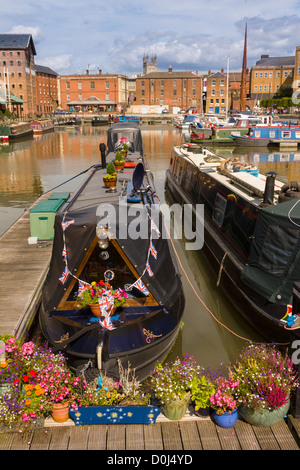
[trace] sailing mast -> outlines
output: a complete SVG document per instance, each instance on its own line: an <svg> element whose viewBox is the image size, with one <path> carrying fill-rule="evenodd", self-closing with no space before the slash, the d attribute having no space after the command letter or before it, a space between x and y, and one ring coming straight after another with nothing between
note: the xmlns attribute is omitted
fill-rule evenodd
<svg viewBox="0 0 300 470"><path fill-rule="evenodd" d="M240 101L241 111L245 110L246 108L247 88L247 24L246 22L245 33L244 47L243 62L242 69L241 86Z"/></svg>

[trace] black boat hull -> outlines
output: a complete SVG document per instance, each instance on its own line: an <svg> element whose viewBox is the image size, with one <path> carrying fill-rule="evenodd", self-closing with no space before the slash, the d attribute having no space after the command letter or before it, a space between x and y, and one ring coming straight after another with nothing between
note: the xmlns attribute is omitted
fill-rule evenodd
<svg viewBox="0 0 300 470"><path fill-rule="evenodd" d="M211 268L216 278L218 287L223 291L233 306L256 332L266 340L273 343L288 344L300 337L300 330L289 330L284 328L284 324L280 320L286 312L286 307L272 304L264 299L243 283L240 276L244 266L234 255L223 242L217 231L212 224L208 215L205 210L204 221L204 243L202 252L208 261ZM192 202L176 181L168 169L166 179L166 188L171 194L175 200L181 203L192 204ZM278 311L277 316L268 314L268 310L271 312L275 307Z"/></svg>

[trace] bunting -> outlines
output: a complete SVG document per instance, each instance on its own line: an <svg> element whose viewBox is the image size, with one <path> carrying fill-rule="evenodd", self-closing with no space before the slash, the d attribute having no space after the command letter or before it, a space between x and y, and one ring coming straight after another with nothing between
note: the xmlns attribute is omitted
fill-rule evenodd
<svg viewBox="0 0 300 470"><path fill-rule="evenodd" d="M100 325L105 329L111 330L115 329L115 328L112 323L111 319L108 317L104 317L102 321L102 319L99 320Z"/></svg>
<svg viewBox="0 0 300 470"><path fill-rule="evenodd" d="M152 242L150 244L150 252L155 259L157 259L157 251L154 246Z"/></svg>
<svg viewBox="0 0 300 470"><path fill-rule="evenodd" d="M133 285L132 283L132 287L134 287L138 289L142 293L146 296L150 295L148 290L141 280L142 279L138 279Z"/></svg>
<svg viewBox="0 0 300 470"><path fill-rule="evenodd" d="M59 279L59 281L63 284L65 283L70 273L70 272L67 266L66 266L64 270L64 271Z"/></svg>
<svg viewBox="0 0 300 470"><path fill-rule="evenodd" d="M152 271L148 260L146 264L146 269L149 276L152 277L154 275L153 271Z"/></svg>
<svg viewBox="0 0 300 470"><path fill-rule="evenodd" d="M158 228L152 219L151 220L151 230L155 231L157 234L159 238L161 235L161 234Z"/></svg>
<svg viewBox="0 0 300 470"><path fill-rule="evenodd" d="M62 228L64 232L71 224L75 222L74 218L73 220L72 220L65 222L63 220L62 224Z"/></svg>
<svg viewBox="0 0 300 470"><path fill-rule="evenodd" d="M90 287L90 284L86 282L79 279L78 284L78 296L82 294L86 289Z"/></svg>
<svg viewBox="0 0 300 470"><path fill-rule="evenodd" d="M98 301L100 309L102 315L108 317L110 316L110 312L114 305L114 298L112 294L112 293L111 289L110 291L106 291L99 299Z"/></svg>

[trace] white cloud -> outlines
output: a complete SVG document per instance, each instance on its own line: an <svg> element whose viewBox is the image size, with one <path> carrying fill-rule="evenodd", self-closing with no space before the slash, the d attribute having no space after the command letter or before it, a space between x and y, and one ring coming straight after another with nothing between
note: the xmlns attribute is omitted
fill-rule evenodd
<svg viewBox="0 0 300 470"><path fill-rule="evenodd" d="M58 73L68 73L68 71L72 65L72 55L68 54L64 54L62 55L54 56L52 57L38 58L35 60L36 64L45 66L49 67L54 71Z"/></svg>
<svg viewBox="0 0 300 470"><path fill-rule="evenodd" d="M35 26L34 26L15 25L6 33L10 34L31 34L35 43L38 43L43 37L42 31L41 31L40 27L36 26Z"/></svg>

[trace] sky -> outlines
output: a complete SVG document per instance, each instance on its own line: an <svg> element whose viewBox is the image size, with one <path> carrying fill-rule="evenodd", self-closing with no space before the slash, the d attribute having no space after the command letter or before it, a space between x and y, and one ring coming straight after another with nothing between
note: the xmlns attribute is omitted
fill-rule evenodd
<svg viewBox="0 0 300 470"><path fill-rule="evenodd" d="M143 55L157 56L157 71L167 71L171 64L173 71L191 71L203 73L222 71L241 71L242 66L245 30L247 23L247 65L250 69L260 58L263 53L272 56L291 56L295 54L295 48L300 45L300 0L169 0L18 0L0 0L1 24L1 33L28 33L32 35L36 51L35 63L49 67L60 75L85 73L88 67L90 73L118 73L130 76L143 73Z"/></svg>

